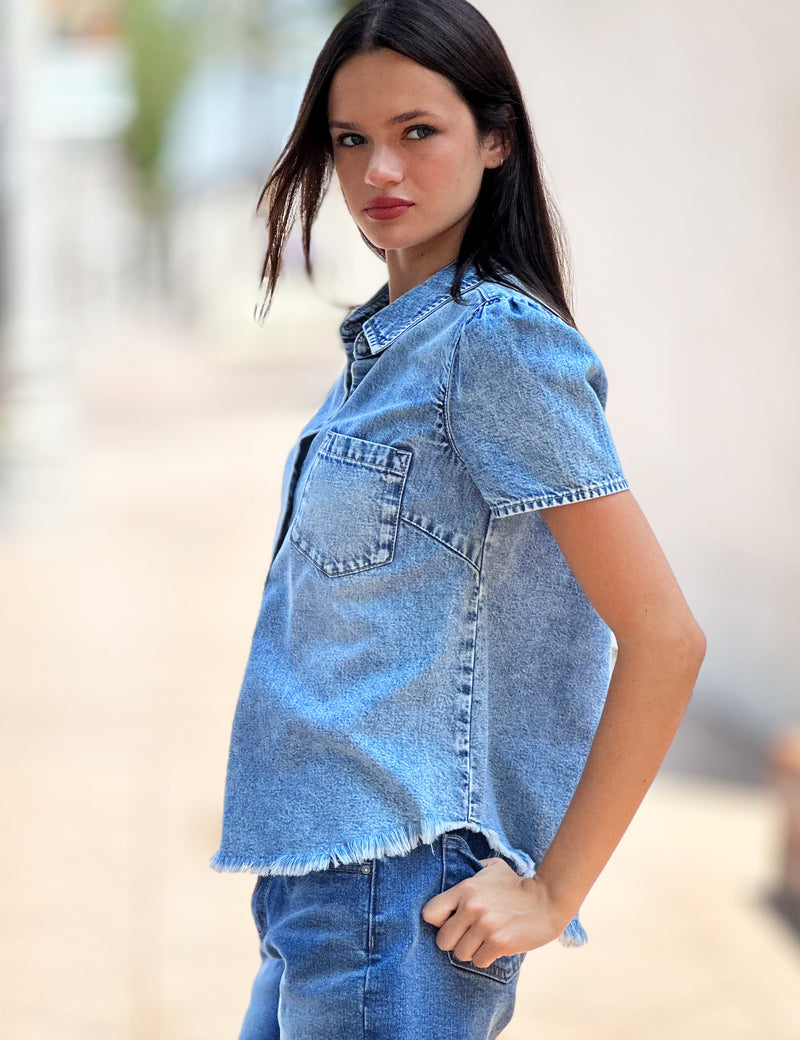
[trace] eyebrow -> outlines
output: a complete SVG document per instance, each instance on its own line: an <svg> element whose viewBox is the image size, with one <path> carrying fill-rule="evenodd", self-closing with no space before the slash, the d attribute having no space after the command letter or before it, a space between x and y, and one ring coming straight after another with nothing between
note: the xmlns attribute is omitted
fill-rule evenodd
<svg viewBox="0 0 800 1040"><path fill-rule="evenodd" d="M414 109L399 114L391 118L386 122L385 126L392 126L407 122L414 119L425 117L433 117L433 113L420 109ZM337 128L349 130L358 130L358 124L336 120L329 121L329 129Z"/></svg>

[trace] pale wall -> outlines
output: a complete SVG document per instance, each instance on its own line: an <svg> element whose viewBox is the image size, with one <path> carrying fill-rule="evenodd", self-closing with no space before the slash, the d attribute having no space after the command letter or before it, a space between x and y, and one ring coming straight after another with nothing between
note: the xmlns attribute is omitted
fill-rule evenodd
<svg viewBox="0 0 800 1040"><path fill-rule="evenodd" d="M577 324L604 360L610 380L608 415L629 478L710 641L696 700L736 724L763 736L780 720L800 719L800 554L798 550L798 419L795 405L800 311L800 3L790 2L560 0L552 2L495 1L477 4L499 31L518 71L573 249Z"/></svg>

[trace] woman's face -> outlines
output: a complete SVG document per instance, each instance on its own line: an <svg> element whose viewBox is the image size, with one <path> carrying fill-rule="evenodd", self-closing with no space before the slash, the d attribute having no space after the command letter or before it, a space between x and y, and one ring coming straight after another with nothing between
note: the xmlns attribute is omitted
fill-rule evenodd
<svg viewBox="0 0 800 1040"><path fill-rule="evenodd" d="M479 193L484 170L501 165L504 158L501 137L493 132L480 142L474 116L448 79L391 50L381 49L347 59L335 73L329 94L328 111L334 163L348 209L362 232L378 248L401 251L406 259L445 264L455 259Z"/></svg>

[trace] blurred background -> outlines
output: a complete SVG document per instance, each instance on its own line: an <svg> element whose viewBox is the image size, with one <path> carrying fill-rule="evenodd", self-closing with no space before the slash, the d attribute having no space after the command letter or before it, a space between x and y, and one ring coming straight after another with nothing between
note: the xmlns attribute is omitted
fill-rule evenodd
<svg viewBox="0 0 800 1040"><path fill-rule="evenodd" d="M347 309L383 283L383 270L350 225L335 183L318 221L311 282L293 241L271 317L263 329L253 319L266 234L254 210L259 191L289 132L313 59L347 3L309 0L3 0L0 4L0 793L0 1040L214 1040L236 1036L259 958L250 912L251 875L216 875L207 864L218 842L228 736L271 549L284 457L344 364L336 327ZM510 1040L539 1034L553 1040L796 1040L800 1035L800 953L791 874L799 865L800 818L798 754L787 741L800 723L800 553L797 536L798 421L795 401L800 317L800 5L797 1L495 0L477 4L501 34L520 77L572 250L577 325L605 362L610 384L608 414L624 469L708 638L708 653L688 716L644 805L583 909L591 943L578 952L554 945L525 958ZM769 764L782 740L781 773Z"/></svg>

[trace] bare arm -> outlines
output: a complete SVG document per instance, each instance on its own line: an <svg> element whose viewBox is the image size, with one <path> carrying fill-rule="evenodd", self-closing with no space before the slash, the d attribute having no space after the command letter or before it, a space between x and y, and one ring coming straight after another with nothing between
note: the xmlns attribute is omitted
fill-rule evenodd
<svg viewBox="0 0 800 1040"><path fill-rule="evenodd" d="M659 768L690 698L705 651L705 638L691 614L660 546L630 491L545 512L544 518L587 597L614 633L618 644L618 655L601 720L580 781L566 815L537 873L555 904L571 916L577 910L626 829Z"/></svg>
<svg viewBox="0 0 800 1040"><path fill-rule="evenodd" d="M618 654L603 713L580 781L566 814L534 878L520 879L502 859L490 859L478 874L431 899L423 909L423 919L440 926L436 944L483 967L499 956L535 948L555 938L573 917L625 831L658 770L691 695L705 651L705 638L689 609L661 549L632 493L628 491L543 511L543 517L590 602L616 635Z"/></svg>

